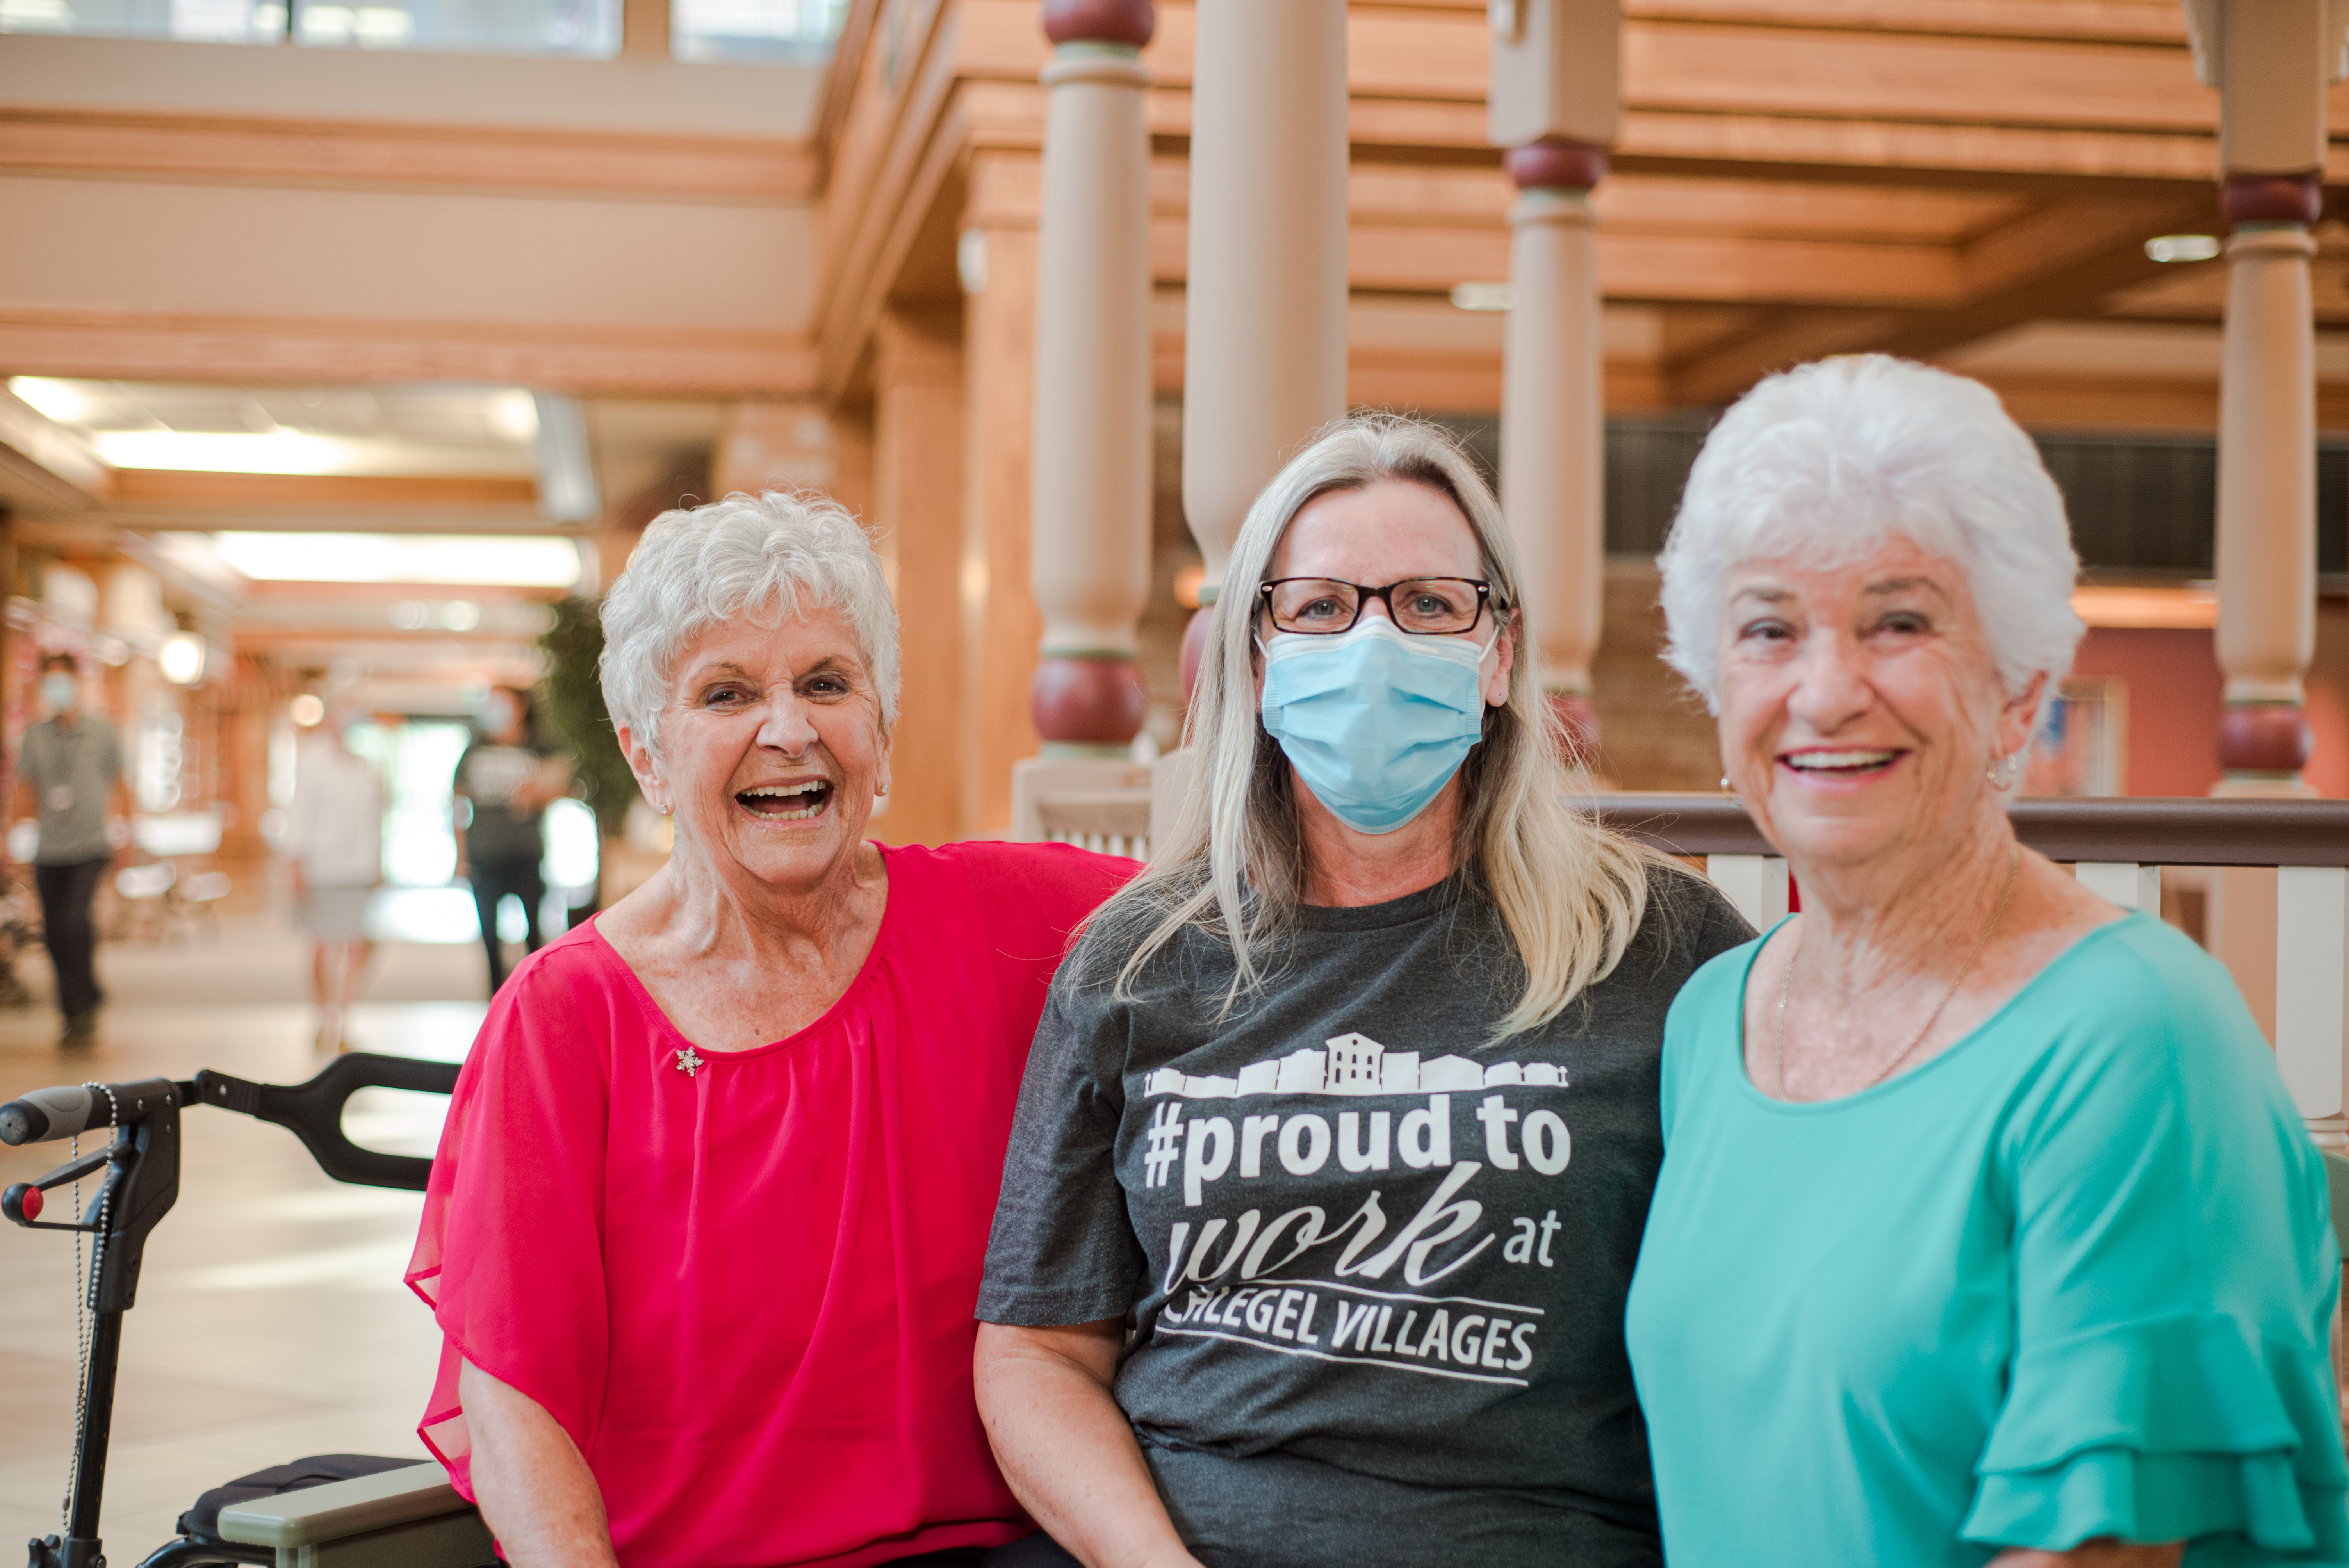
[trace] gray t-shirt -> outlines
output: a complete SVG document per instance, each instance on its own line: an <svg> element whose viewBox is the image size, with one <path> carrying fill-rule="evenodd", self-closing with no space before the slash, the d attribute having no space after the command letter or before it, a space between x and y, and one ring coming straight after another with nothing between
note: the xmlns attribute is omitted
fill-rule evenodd
<svg viewBox="0 0 2349 1568"><path fill-rule="evenodd" d="M993 1323L1058 1326L1134 1315L1114 1386L1178 1530L1209 1568L1660 1564L1652 1478L1622 1333L1623 1308L1662 1150L1658 1108L1661 1031L1671 998L1692 970L1752 933L1709 883L1659 869L1646 920L1618 968L1546 1027L1487 1047L1487 1035L1523 985L1523 970L1495 908L1459 880L1375 907L1308 909L1263 992L1219 1016L1233 964L1219 943L1190 931L1155 955L1125 1002L1110 985L1135 934L1115 919L1094 926L1057 978L1025 1076L977 1315Z"/></svg>
<svg viewBox="0 0 2349 1568"><path fill-rule="evenodd" d="M481 739L468 746L460 756L455 773L456 788L471 802L471 821L466 831L465 847L468 860L483 865L538 861L543 851L541 810L514 806L513 794L536 775L544 754L528 746L510 746Z"/></svg>
<svg viewBox="0 0 2349 1568"><path fill-rule="evenodd" d="M18 760L19 776L32 787L37 800L38 846L34 861L47 865L75 864L109 858L113 853L105 830L111 789L121 774L120 752L115 732L109 725L85 713L78 716L70 734L61 729L54 717L32 725L24 735Z"/></svg>

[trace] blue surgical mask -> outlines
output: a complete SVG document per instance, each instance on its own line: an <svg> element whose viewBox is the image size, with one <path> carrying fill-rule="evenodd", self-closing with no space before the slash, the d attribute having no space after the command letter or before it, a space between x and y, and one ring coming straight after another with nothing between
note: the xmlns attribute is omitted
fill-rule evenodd
<svg viewBox="0 0 2349 1568"><path fill-rule="evenodd" d="M1282 635L1264 645L1263 723L1316 798L1346 825L1366 834L1385 834L1408 824L1435 799L1482 736L1485 705L1481 691L1482 663L1493 642L1479 646L1458 637L1405 634L1382 617L1367 616L1342 635Z"/></svg>
<svg viewBox="0 0 2349 1568"><path fill-rule="evenodd" d="M61 711L74 706L78 696L78 684L74 676L62 671L53 671L40 678L39 688L42 702L53 711Z"/></svg>

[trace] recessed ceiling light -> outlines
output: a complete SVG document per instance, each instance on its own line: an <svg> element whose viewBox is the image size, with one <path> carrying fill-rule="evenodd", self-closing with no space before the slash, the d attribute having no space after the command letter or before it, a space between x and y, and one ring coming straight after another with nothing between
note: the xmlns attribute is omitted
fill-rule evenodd
<svg viewBox="0 0 2349 1568"><path fill-rule="evenodd" d="M1460 310L1475 312L1505 312L1511 308L1514 286L1507 281L1475 281L1460 283L1450 293L1451 303Z"/></svg>
<svg viewBox="0 0 2349 1568"><path fill-rule="evenodd" d="M55 422L71 424L87 416L90 404L80 391L67 382L47 377L20 376L9 378L7 385L11 394Z"/></svg>
<svg viewBox="0 0 2349 1568"><path fill-rule="evenodd" d="M568 538L556 537L224 531L214 536L220 556L246 577L258 581L396 583L553 588L572 588L582 575L578 547Z"/></svg>
<svg viewBox="0 0 2349 1568"><path fill-rule="evenodd" d="M2178 234L2156 237L2146 242L2144 248L2146 255L2154 262L2165 263L2203 262L2218 257L2222 248L2220 241L2214 236L2195 234Z"/></svg>

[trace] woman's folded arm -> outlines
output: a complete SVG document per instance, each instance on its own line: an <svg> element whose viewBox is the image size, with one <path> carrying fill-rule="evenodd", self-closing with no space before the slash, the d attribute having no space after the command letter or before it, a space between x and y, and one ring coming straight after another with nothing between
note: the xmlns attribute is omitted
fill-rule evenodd
<svg viewBox="0 0 2349 1568"><path fill-rule="evenodd" d="M508 1564L520 1568L617 1568L600 1488L578 1449L559 1423L529 1397L466 1361L460 1368L459 1385L472 1442L471 1477L478 1502Z"/></svg>
<svg viewBox="0 0 2349 1568"><path fill-rule="evenodd" d="M1122 1319L1066 1326L1031 1327L981 1324L974 1365L978 1401L998 1462L1017 1497L1047 1533L1090 1568L1199 1568L1172 1525L1127 1418L1111 1391L1124 1328Z"/></svg>

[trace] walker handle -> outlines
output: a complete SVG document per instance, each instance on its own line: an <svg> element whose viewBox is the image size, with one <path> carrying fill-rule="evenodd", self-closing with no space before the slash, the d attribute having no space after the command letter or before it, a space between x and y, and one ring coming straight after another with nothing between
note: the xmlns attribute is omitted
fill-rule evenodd
<svg viewBox="0 0 2349 1568"><path fill-rule="evenodd" d="M196 1100L286 1127L297 1135L326 1174L345 1182L421 1191L427 1187L431 1160L388 1153L356 1145L342 1132L342 1113L349 1098L363 1088L378 1087L428 1093L452 1094L460 1064L368 1053L342 1055L310 1081L297 1086L263 1085L205 1068L195 1078Z"/></svg>

